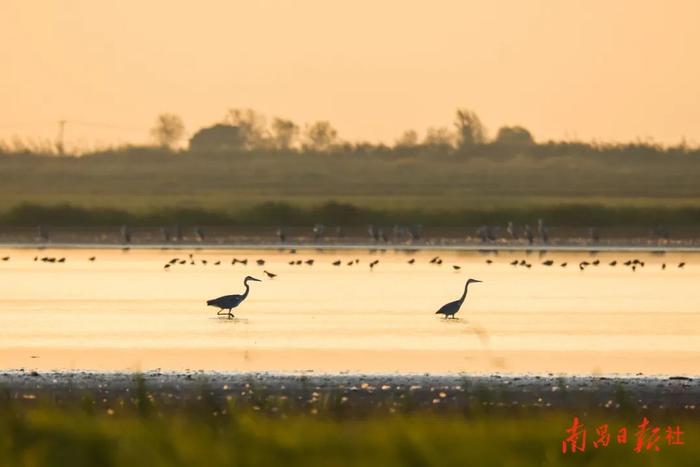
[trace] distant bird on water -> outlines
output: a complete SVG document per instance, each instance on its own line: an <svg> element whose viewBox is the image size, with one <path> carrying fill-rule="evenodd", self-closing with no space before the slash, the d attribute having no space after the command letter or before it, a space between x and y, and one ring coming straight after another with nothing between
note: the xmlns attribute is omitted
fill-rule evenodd
<svg viewBox="0 0 700 467"><path fill-rule="evenodd" d="M221 315L223 310L228 309L227 317L232 318L235 316L230 311L240 305L247 297L249 293L250 287L248 284L249 281L261 281L251 276L247 276L244 280L244 285L246 289L243 294L227 295L206 301L207 306L212 306L220 308L216 315Z"/></svg>
<svg viewBox="0 0 700 467"><path fill-rule="evenodd" d="M263 270L263 271L266 275L268 278L273 279L278 275L273 273L272 273L266 270Z"/></svg>
<svg viewBox="0 0 700 467"><path fill-rule="evenodd" d="M483 281L473 279L469 279L465 285L464 291L460 299L446 304L441 307L435 314L441 314L445 315L445 319L450 317L454 318L454 316L460 309L466 298L469 284L474 283L479 283Z"/></svg>

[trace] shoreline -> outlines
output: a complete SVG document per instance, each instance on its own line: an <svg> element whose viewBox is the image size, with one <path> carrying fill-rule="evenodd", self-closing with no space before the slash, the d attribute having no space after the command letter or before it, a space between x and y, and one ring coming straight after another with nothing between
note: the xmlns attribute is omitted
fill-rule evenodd
<svg viewBox="0 0 700 467"><path fill-rule="evenodd" d="M24 404L34 404L38 400L49 399L57 403L69 403L90 397L100 405L110 406L121 400L134 398L138 391L146 391L152 401L165 407L185 408L199 404L203 396L214 405L226 404L234 398L238 407L260 408L265 400L282 399L304 406L310 401L344 398L349 409L362 413L395 407L408 410L406 405L410 400L410 410L425 410L443 413L460 412L476 407L557 410L611 410L660 411L677 414L696 414L700 407L700 378L681 377L615 376L543 376L535 375L505 376L497 374L485 375L417 375L323 374L184 372L109 373L87 372L34 372L0 371L0 387L8 398Z"/></svg>
<svg viewBox="0 0 700 467"><path fill-rule="evenodd" d="M451 244L422 244L400 245L391 244L383 245L367 243L290 243L278 244L262 243L157 243L133 244L97 243L53 243L47 244L25 243L0 243L0 249L17 250L49 250L53 249L80 250L98 249L111 250L221 250L227 251L244 250L258 250L277 251L306 250L329 251L340 250L353 251L357 250L406 252L427 251L456 251L488 253L493 252L594 252L666 253L700 253L700 245L637 245L621 244L599 245L558 244L550 245L515 245Z"/></svg>

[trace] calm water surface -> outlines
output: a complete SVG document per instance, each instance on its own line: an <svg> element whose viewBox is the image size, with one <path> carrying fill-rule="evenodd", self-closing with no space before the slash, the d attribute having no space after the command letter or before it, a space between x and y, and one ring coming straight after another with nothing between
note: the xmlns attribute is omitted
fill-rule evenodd
<svg viewBox="0 0 700 467"><path fill-rule="evenodd" d="M166 272L162 266L173 257L187 258L187 252L156 250L2 250L0 255L12 257L0 265L0 368L121 370L186 369L239 371L482 372L700 374L700 255L671 253L664 255L606 253L597 255L502 253L488 256L476 253L313 252L193 251L196 265L176 265ZM216 317L216 310L205 305L206 299L243 291L242 280L248 273L264 281L252 284L250 295L231 320ZM433 313L444 303L459 298L469 276L485 282L473 285L458 320L444 320ZM646 263L634 272L618 263L636 256ZM35 256L67 257L65 264L32 261ZM578 261L601 260L601 265L578 270ZM516 257L534 264L531 269L509 265ZM288 261L314 258L314 265L289 266ZM248 258L248 265L231 265L231 258ZM439 266L428 263L437 253L445 261ZM555 267L541 266L544 259L554 259ZM279 274L269 281L262 269ZM380 263L370 272L368 263L377 258ZM360 264L347 267L346 262L359 258ZM339 268L330 264L339 258L344 263ZM267 260L263 267L254 263L260 258ZM676 266L683 259L687 264L682 270ZM617 258L617 268L606 265ZM416 264L406 264L414 256Z"/></svg>

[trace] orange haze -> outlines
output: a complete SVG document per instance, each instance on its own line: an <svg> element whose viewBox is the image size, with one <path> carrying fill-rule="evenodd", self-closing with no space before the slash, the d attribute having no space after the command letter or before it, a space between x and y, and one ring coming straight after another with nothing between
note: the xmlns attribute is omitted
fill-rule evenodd
<svg viewBox="0 0 700 467"><path fill-rule="evenodd" d="M685 138L692 144L700 142L700 2L693 0L443 0L421 1L393 0L270 0L255 2L224 0L177 1L169 0L124 0L109 2L89 0L3 0L0 10L0 140L13 137L55 138L58 119L67 119L66 138L69 144L86 146L145 141L156 114L167 111L182 115L189 132L221 119L228 107L251 107L269 116L280 115L301 122L329 119L345 139L392 142L403 130L413 128L423 134L428 126L449 125L458 105L475 109L493 135L500 125L522 124L530 129L538 139L634 140L638 137L673 144Z"/></svg>

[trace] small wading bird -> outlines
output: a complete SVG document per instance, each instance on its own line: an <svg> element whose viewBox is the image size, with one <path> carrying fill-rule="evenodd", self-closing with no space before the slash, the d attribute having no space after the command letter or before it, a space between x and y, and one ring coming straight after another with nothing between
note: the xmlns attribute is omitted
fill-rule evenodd
<svg viewBox="0 0 700 467"><path fill-rule="evenodd" d="M470 279L466 282L463 294L460 299L446 304L441 307L435 314L444 314L446 320L448 317L455 318L454 314L455 315L459 311L466 298L469 284L472 283L479 283L483 281L474 279Z"/></svg>
<svg viewBox="0 0 700 467"><path fill-rule="evenodd" d="M247 276L244 280L244 285L246 289L243 294L227 295L206 301L207 306L212 306L220 308L216 315L221 315L223 310L228 309L227 317L232 318L235 316L230 311L241 304L245 300L248 295L250 288L248 284L249 281L261 281L251 276Z"/></svg>

